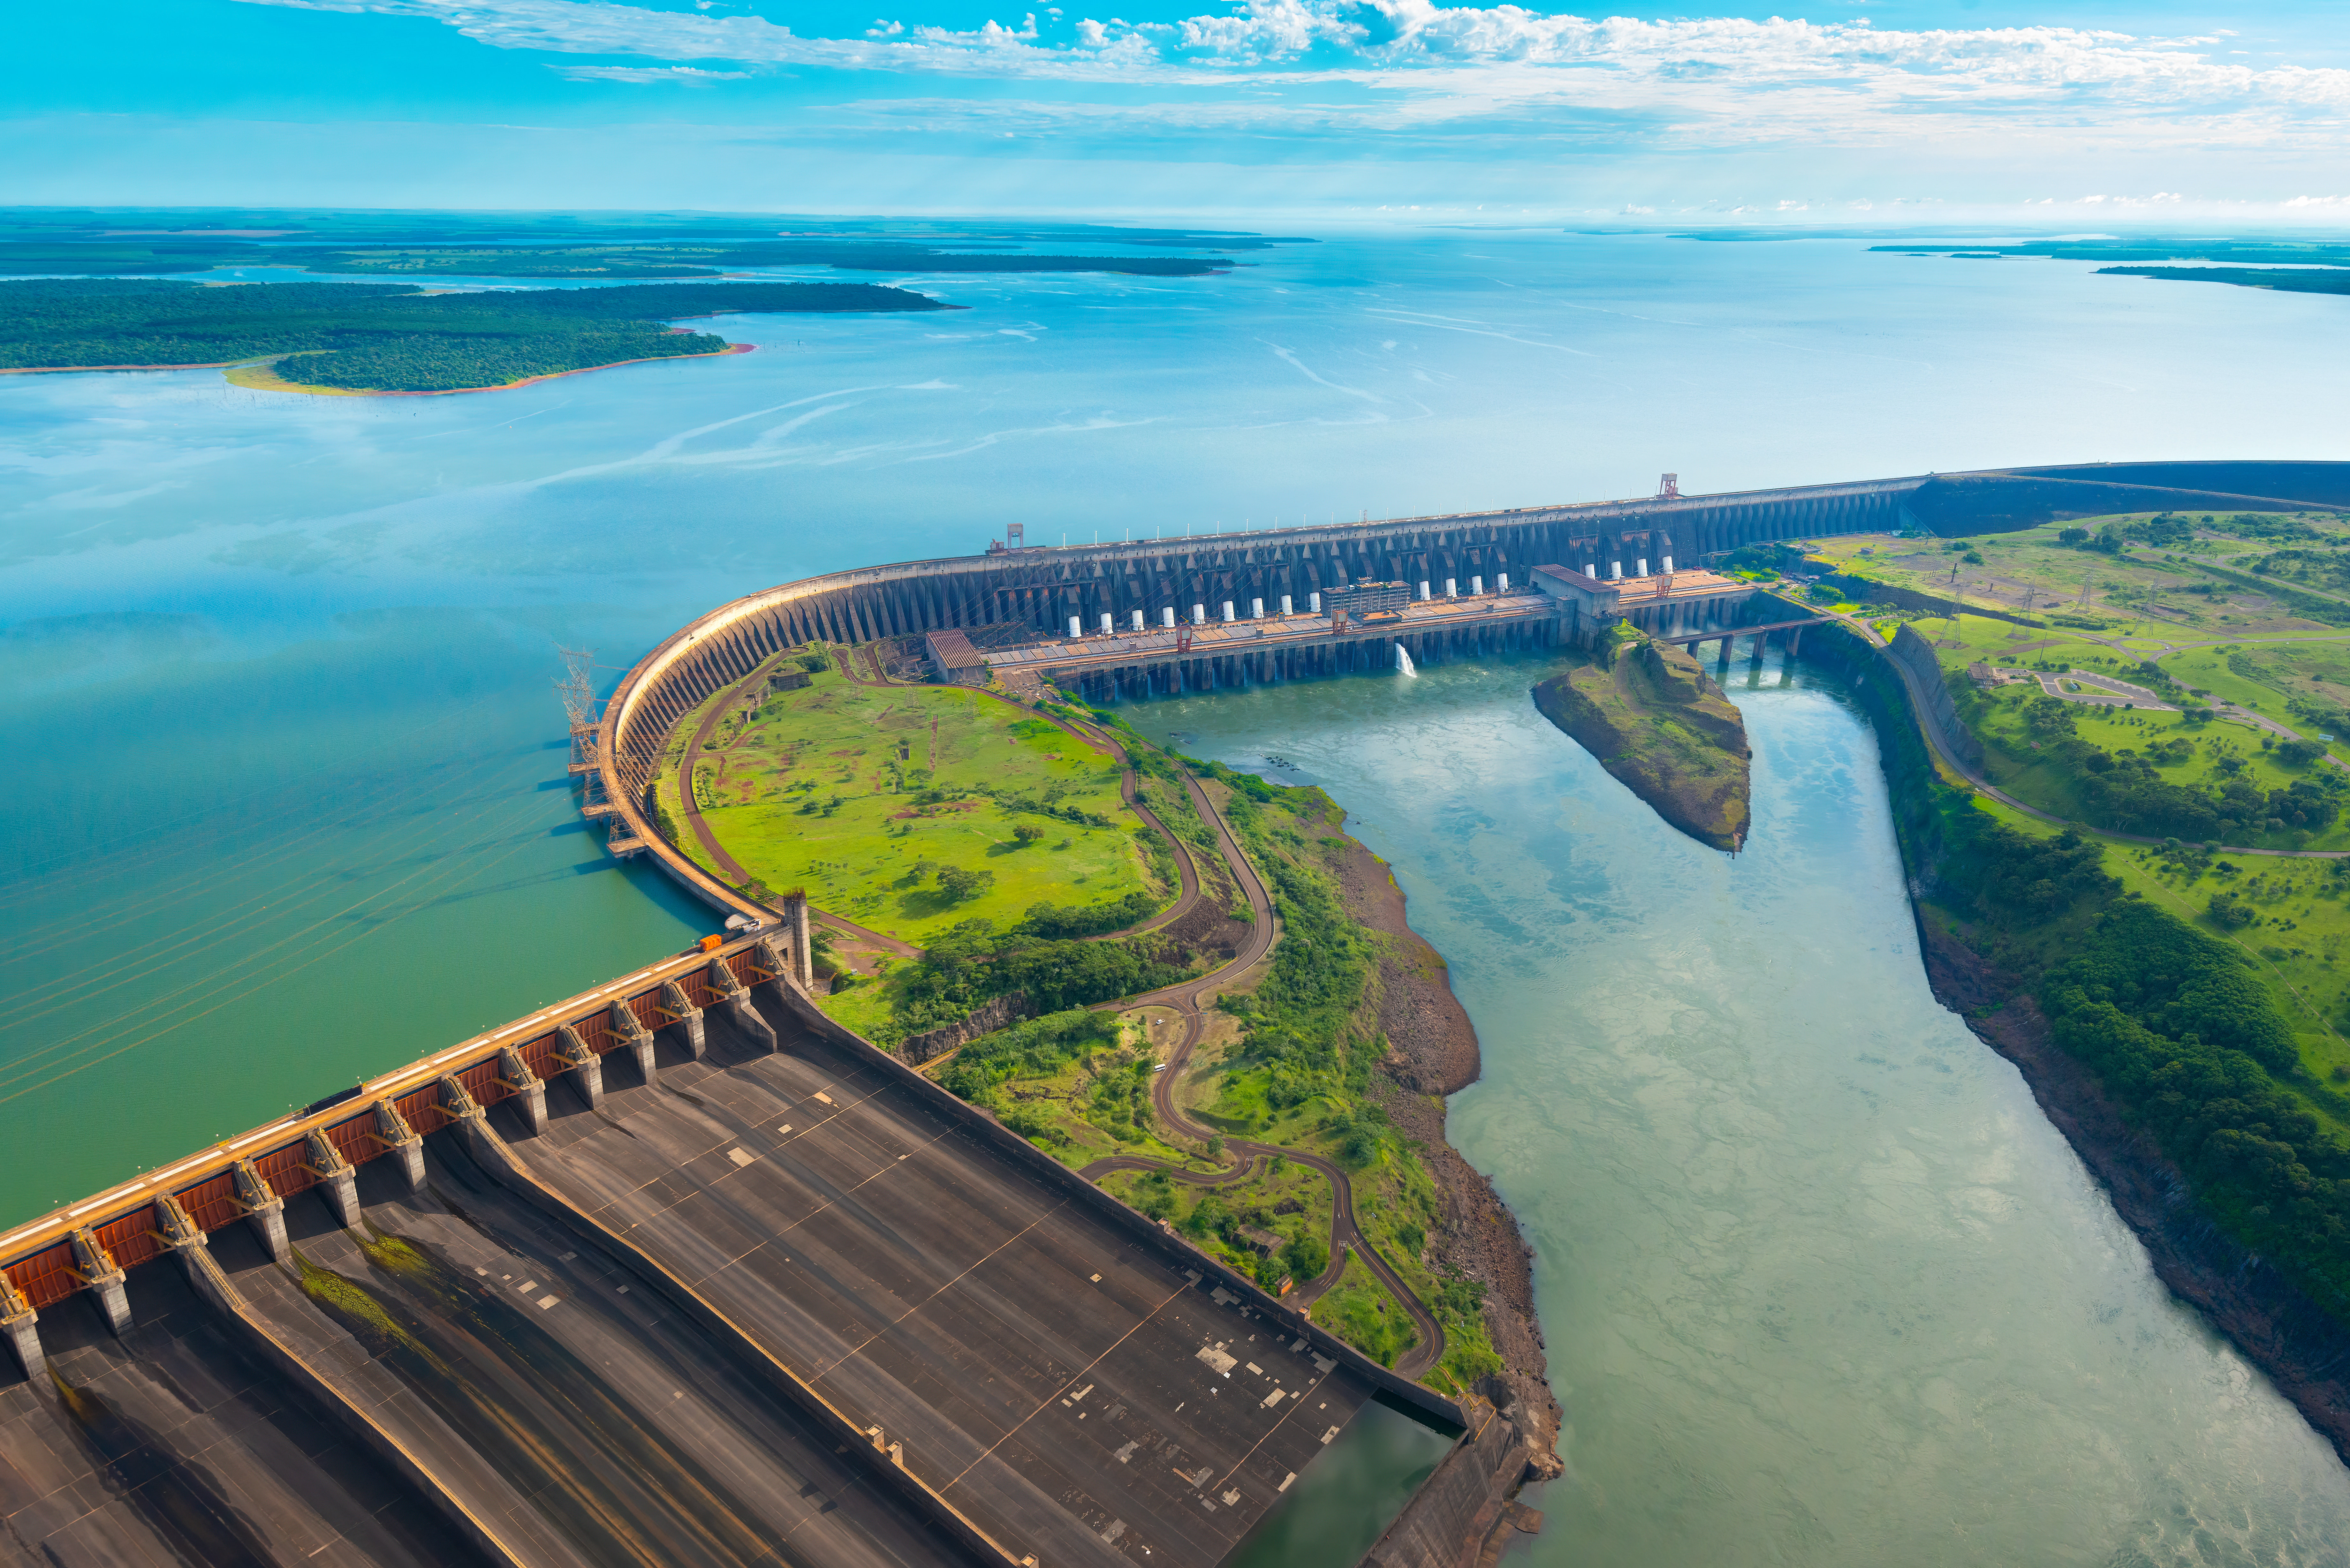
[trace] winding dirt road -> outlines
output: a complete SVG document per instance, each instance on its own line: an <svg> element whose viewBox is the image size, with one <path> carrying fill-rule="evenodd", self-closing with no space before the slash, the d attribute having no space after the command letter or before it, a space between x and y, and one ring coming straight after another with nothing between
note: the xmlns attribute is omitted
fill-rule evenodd
<svg viewBox="0 0 2350 1568"><path fill-rule="evenodd" d="M1091 1163L1079 1173L1091 1179L1118 1169L1165 1170L1171 1179L1211 1186L1247 1177L1257 1158L1281 1158L1313 1168L1328 1179L1334 1194L1329 1267L1294 1298L1295 1304L1305 1307L1339 1281L1350 1250L1382 1283L1412 1319L1419 1339L1394 1366L1399 1375L1416 1378L1440 1359L1446 1345L1440 1324L1364 1235L1357 1220L1348 1173L1334 1160L1297 1149L1227 1137L1225 1147L1239 1156L1233 1167L1222 1172L1194 1172L1140 1157L1115 1156ZM1182 1017L1183 1032L1152 1085L1153 1107L1164 1127L1203 1141L1218 1131L1191 1120L1177 1103L1174 1090L1205 1030L1204 1004L1270 953L1278 933L1271 898L1260 877L1196 779L1186 770L1181 778L1202 820L1213 826L1222 859L1248 898L1253 918L1249 938L1232 960L1217 970L1170 987L1105 1006L1120 1010L1147 1006L1166 1006Z"/></svg>

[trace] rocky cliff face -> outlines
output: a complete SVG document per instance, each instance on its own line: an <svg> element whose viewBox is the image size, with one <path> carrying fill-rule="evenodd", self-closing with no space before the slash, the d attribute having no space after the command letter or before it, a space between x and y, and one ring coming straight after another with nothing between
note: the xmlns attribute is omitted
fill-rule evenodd
<svg viewBox="0 0 2350 1568"><path fill-rule="evenodd" d="M1600 658L1534 687L1534 701L1544 715L1584 746L1605 768L1677 828L1715 848L1734 851L1742 844L1750 821L1750 751L1741 714L1687 651L1645 639L1609 647L1612 659Z"/></svg>

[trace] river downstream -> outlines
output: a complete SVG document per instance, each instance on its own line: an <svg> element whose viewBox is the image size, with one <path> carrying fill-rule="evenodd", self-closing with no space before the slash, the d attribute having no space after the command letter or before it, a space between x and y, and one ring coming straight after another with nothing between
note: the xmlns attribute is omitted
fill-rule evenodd
<svg viewBox="0 0 2350 1568"><path fill-rule="evenodd" d="M2350 1534L2350 1495L2340 1462L2279 1395L2153 1278L2138 1248L2015 1073L1931 997L1918 959L1872 732L1827 677L1799 667L1789 685L1776 659L1758 672L1741 659L1728 683L1754 742L1754 836L1735 862L1671 831L1534 711L1526 696L1541 661L1498 661L1145 703L1126 711L1146 731L1275 779L1320 783L1351 811L1350 830L1394 865L1416 928L1443 952L1482 1043L1484 1079L1452 1100L1451 1141L1495 1180L1531 1239L1568 1474L1528 1498L1548 1519L1526 1562L1586 1564L2337 1563Z"/></svg>

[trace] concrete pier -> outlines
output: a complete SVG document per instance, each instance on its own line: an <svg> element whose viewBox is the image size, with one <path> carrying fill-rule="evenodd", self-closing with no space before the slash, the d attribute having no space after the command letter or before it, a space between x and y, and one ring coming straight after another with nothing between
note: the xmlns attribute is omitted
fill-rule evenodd
<svg viewBox="0 0 2350 1568"><path fill-rule="evenodd" d="M420 1138L397 1107L390 1100L378 1100L372 1107L375 1120L374 1136L399 1161L403 1175L411 1191L421 1187L424 1178L423 1156Z"/></svg>
<svg viewBox="0 0 2350 1568"><path fill-rule="evenodd" d="M608 1010L608 1028L633 1055L642 1083L650 1087L657 1083L655 1057L656 1037L642 1023L626 1002L615 1002Z"/></svg>
<svg viewBox="0 0 2350 1568"><path fill-rule="evenodd" d="M661 1008L672 1025L679 1029L689 1052L695 1060L701 1060L706 1050L706 1034L702 1010L695 1005L678 983L672 980L664 985L661 995Z"/></svg>
<svg viewBox="0 0 2350 1568"><path fill-rule="evenodd" d="M319 1190L341 1227L348 1229L359 1223L359 1208L357 1194L355 1170L331 1141L321 1131L313 1131L305 1136L305 1168L314 1179Z"/></svg>
<svg viewBox="0 0 2350 1568"><path fill-rule="evenodd" d="M130 1324L130 1312L126 1294L124 1272L88 1228L78 1228L69 1235L74 1271L91 1295L109 1330L119 1337Z"/></svg>
<svg viewBox="0 0 2350 1568"><path fill-rule="evenodd" d="M604 1101L601 1059L589 1050L576 1029L567 1023L557 1031L556 1059L566 1069L575 1085L593 1110L601 1110Z"/></svg>
<svg viewBox="0 0 2350 1568"><path fill-rule="evenodd" d="M502 1049L499 1058L499 1083L515 1100L531 1134L535 1136L545 1132L547 1119L545 1081L523 1060L519 1052L510 1045Z"/></svg>
<svg viewBox="0 0 2350 1568"><path fill-rule="evenodd" d="M288 1260L290 1250L284 1217L284 1205L250 1159L238 1159L232 1170L234 1201L243 1211L247 1223L272 1260L282 1263Z"/></svg>
<svg viewBox="0 0 2350 1568"><path fill-rule="evenodd" d="M722 961L712 959L707 971L707 982L723 1002L732 1021L748 1034L764 1041L770 1050L775 1049L776 1043L775 1032L757 1012L753 1002L750 992Z"/></svg>
<svg viewBox="0 0 2350 1568"><path fill-rule="evenodd" d="M0 1273L0 1336L5 1336L27 1381L37 1380L46 1364L37 1332L37 1314L22 1293L5 1273Z"/></svg>

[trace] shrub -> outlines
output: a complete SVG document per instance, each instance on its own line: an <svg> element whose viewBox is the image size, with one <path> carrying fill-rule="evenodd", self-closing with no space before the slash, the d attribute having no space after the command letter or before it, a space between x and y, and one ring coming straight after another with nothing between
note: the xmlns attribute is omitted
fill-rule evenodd
<svg viewBox="0 0 2350 1568"><path fill-rule="evenodd" d="M2214 894L2210 901L2207 913L2214 923L2226 929L2237 929L2251 924L2259 918L2256 909L2227 893Z"/></svg>

